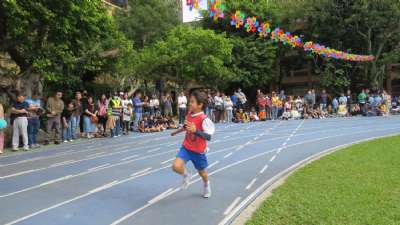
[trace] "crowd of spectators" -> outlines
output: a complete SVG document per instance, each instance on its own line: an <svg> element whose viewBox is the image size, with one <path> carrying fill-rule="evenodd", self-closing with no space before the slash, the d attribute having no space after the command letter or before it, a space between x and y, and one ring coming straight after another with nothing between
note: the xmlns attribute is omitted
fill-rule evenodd
<svg viewBox="0 0 400 225"><path fill-rule="evenodd" d="M46 129L46 137L42 144L46 145L50 143L72 142L77 139L82 138L118 137L133 132L159 132L169 129L175 129L184 124L187 113L188 98L184 92L179 93L177 97L173 97L169 92L160 96L154 94L150 96L137 92L132 96L125 92L116 92L110 96L101 95L97 100L86 91L77 91L73 99L64 99L62 92L58 91L44 101L37 94L27 98L22 93L18 93L15 101L12 105L10 111L10 118L6 120L3 107L0 103L0 155L3 151L4 141L4 130L7 120L12 126L12 150L17 152L19 148L26 150L39 147L38 140L38 134L41 127ZM400 99L389 95L384 91L371 91L365 88L358 94L348 91L337 96L330 94L323 90L317 93L313 88L302 96L286 95L284 91L267 93L258 90L256 95L252 102L248 101L246 94L239 88L229 96L222 92L208 90L208 105L205 111L209 118L216 123L242 123L271 120L310 119L321 119L329 117L372 116L383 116L400 113ZM173 110L175 105L178 110ZM46 124L41 126L41 122Z"/></svg>

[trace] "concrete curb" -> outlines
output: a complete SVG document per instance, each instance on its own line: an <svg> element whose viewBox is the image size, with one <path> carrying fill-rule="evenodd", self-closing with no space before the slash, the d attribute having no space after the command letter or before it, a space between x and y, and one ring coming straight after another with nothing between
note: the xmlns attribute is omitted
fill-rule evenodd
<svg viewBox="0 0 400 225"><path fill-rule="evenodd" d="M385 135L372 138L368 138L342 145L331 148L309 157L295 164L283 171L273 177L264 184L268 184L267 188L266 188L260 193L248 204L244 208L244 209L233 217L228 224L235 225L244 225L251 218L253 214L261 205L266 199L272 195L272 191L280 186L285 183L286 179L294 173L311 163L335 152L339 150L342 150L350 146L358 144L383 138L398 136L400 134L391 134L389 135Z"/></svg>

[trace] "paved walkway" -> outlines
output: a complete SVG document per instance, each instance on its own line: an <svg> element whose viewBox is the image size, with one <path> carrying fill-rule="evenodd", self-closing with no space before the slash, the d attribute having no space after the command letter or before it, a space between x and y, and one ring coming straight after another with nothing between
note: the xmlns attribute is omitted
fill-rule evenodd
<svg viewBox="0 0 400 225"><path fill-rule="evenodd" d="M178 190L181 178L171 172L170 165L184 136L170 137L169 132L128 136L114 139L84 140L72 144L49 147L41 151L21 153L0 157L0 224L53 225L103 225L116 224L133 225L218 225L229 224L235 216L270 184L271 178L293 165L311 156L330 148L357 141L380 136L400 133L400 117L346 118L319 120L278 121L242 124L217 125L217 132L210 144L209 161L210 178L213 189L213 196L210 200L201 198L202 185L199 176L192 177L192 185L185 191Z"/></svg>

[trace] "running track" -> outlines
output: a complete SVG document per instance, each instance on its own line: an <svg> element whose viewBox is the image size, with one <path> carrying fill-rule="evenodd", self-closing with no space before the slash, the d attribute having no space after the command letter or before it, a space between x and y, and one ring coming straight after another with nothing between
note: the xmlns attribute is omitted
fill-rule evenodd
<svg viewBox="0 0 400 225"><path fill-rule="evenodd" d="M92 140L83 140L72 144L48 147L40 151L21 153L0 157L0 224L53 225L114 225L118 224L131 225L221 225L228 224L256 197L271 184L271 178L300 161L328 149L357 141L400 132L400 117L375 118L343 118L339 119L282 121L241 124L217 125L217 131L210 145L210 151L208 155L210 166L209 170L213 193L211 200L201 198L202 185L198 176L193 176L191 185L187 191L178 190L181 178L171 172L170 165L183 137L170 137L169 132L149 134L135 134L123 138Z"/></svg>

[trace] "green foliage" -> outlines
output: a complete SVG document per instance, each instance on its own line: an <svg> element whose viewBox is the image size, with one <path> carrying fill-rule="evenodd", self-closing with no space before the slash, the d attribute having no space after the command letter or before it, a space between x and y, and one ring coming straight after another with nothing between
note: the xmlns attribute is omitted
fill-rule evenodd
<svg viewBox="0 0 400 225"><path fill-rule="evenodd" d="M260 39L248 38L232 37L233 42L234 44L232 61L231 66L236 76L234 81L238 82L247 87L255 85L261 86L266 85L269 81L275 77L274 65L276 53L276 45L269 41L264 40Z"/></svg>
<svg viewBox="0 0 400 225"><path fill-rule="evenodd" d="M356 0L352 1L342 0L337 1L323 0L314 0L304 1L298 0L299 10L288 10L288 18L297 18L297 20L305 21L305 26L302 31L305 35L306 39L316 41L320 43L340 50L349 51L357 54L374 55L377 59L370 63L363 63L363 71L359 71L359 76L366 74L366 78L370 80L372 86L376 87L381 86L384 75L384 64L395 62L396 58L384 57L394 51L400 40L400 4L398 0Z"/></svg>
<svg viewBox="0 0 400 225"><path fill-rule="evenodd" d="M229 81L234 77L227 66L231 61L231 55L233 46L229 39L223 34L217 34L211 30L206 30L199 28L194 28L187 26L178 26L169 32L165 40L159 41L153 46L145 48L140 52L138 70L140 74L145 75L154 79L165 79L176 82L183 85L190 81L195 81L199 83L215 86L223 83L220 82Z"/></svg>
<svg viewBox="0 0 400 225"><path fill-rule="evenodd" d="M327 89L329 93L334 93L339 94L349 88L351 81L349 74L348 75L347 70L351 68L351 65L347 63L339 64L335 64L330 61L325 64L323 70L321 74L320 82L321 86Z"/></svg>
<svg viewBox="0 0 400 225"><path fill-rule="evenodd" d="M8 53L21 69L22 73L38 73L47 80L68 85L78 83L83 79L93 79L94 75L106 72L110 69L117 70L123 67L116 65L109 65L116 62L115 55L110 56L106 53L111 49L120 49L123 55L132 54L132 48L126 45L127 40L117 29L114 22L100 0L60 0L56 1L48 0L21 0L15 1L9 0L0 2L0 22L3 26L0 32L0 50Z"/></svg>
<svg viewBox="0 0 400 225"><path fill-rule="evenodd" d="M155 42L165 36L168 31L177 25L179 21L177 1L169 0L133 0L129 2L129 11L121 11L117 12L116 17L120 30L131 40L135 42L137 48L142 48Z"/></svg>

